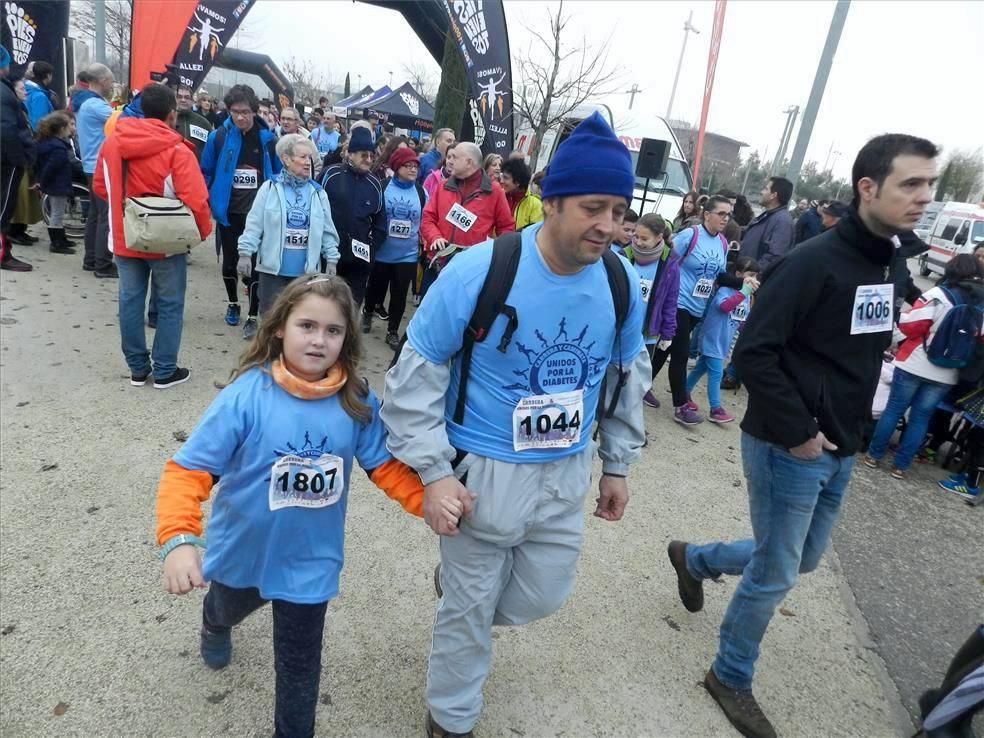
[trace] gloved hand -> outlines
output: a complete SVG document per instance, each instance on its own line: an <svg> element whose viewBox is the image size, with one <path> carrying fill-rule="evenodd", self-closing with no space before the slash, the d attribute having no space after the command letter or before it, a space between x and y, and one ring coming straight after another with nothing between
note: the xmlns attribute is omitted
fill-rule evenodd
<svg viewBox="0 0 984 738"><path fill-rule="evenodd" d="M336 276L337 272L337 266L335 262L327 262L325 273L327 276L332 277Z"/></svg>
<svg viewBox="0 0 984 738"><path fill-rule="evenodd" d="M657 349L661 351L667 351L670 347L672 343L672 339L661 339L657 344Z"/></svg>
<svg viewBox="0 0 984 738"><path fill-rule="evenodd" d="M237 273L243 277L248 279L252 273L252 258L248 255L240 255L237 265Z"/></svg>

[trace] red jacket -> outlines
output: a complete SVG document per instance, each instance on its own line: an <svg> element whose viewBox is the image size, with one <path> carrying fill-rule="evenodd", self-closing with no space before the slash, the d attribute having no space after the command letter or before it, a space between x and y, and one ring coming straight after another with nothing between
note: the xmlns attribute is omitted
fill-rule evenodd
<svg viewBox="0 0 984 738"><path fill-rule="evenodd" d="M194 214L202 240L211 234L211 222L207 188L192 146L176 131L160 120L145 118L123 118L118 121L114 132L104 142L99 153L93 178L93 189L96 195L108 201L110 214L109 233L109 249L116 255L135 258L152 259L165 258L162 254L133 251L126 248L123 226L122 165L124 159L128 161L127 196L149 195L175 197L183 202Z"/></svg>
<svg viewBox="0 0 984 738"><path fill-rule="evenodd" d="M486 173L481 172L481 177L475 190L464 196L459 188L460 181L452 177L436 190L423 210L420 230L426 248L441 237L458 246L470 246L485 241L493 233L497 236L515 230L515 222L504 192L498 183L491 180ZM449 212L456 203L477 217L467 232L445 219Z"/></svg>

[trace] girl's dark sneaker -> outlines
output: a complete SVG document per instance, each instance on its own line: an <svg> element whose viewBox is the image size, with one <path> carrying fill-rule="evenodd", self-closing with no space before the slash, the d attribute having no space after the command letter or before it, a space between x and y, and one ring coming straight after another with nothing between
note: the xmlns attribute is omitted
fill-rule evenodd
<svg viewBox="0 0 984 738"><path fill-rule="evenodd" d="M697 412L693 410L687 405L683 405L674 409L673 420L683 425L690 426L697 425L703 422L704 418Z"/></svg>
<svg viewBox="0 0 984 738"><path fill-rule="evenodd" d="M654 395L651 389L645 393L643 400L644 404L648 407L653 408L658 408L661 406L660 402Z"/></svg>
<svg viewBox="0 0 984 738"><path fill-rule="evenodd" d="M708 418L709 421L714 423L721 424L731 423L736 419L721 407L711 409Z"/></svg>
<svg viewBox="0 0 984 738"><path fill-rule="evenodd" d="M224 668L230 663L232 650L231 629L227 629L223 631L213 631L203 624L200 633L200 653L204 663L211 669L220 670Z"/></svg>

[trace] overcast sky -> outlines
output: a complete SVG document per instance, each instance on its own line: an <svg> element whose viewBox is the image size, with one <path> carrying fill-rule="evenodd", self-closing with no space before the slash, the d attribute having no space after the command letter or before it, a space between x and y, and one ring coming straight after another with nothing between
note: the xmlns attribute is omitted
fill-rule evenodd
<svg viewBox="0 0 984 738"><path fill-rule="evenodd" d="M822 166L833 143L836 176L849 177L852 159L865 140L879 133L897 130L927 137L948 149L984 146L984 2L889 2L882 0L855 0L851 5L807 155ZM782 2L730 1L728 5L707 129L747 142L762 154L775 152L785 121L784 109L792 104L805 108L835 4L829 0ZM622 69L622 91L636 84L644 91L636 97L631 117L643 130L646 116L665 114L683 35L682 27L691 9L700 35L690 34L672 117L699 120L714 2L631 2L571 0L563 5L571 19L562 41L569 44L601 44L611 35L610 61ZM354 90L360 80L377 88L393 79L394 87L405 81L402 63L427 64L436 78L440 70L398 12L346 0L260 0L246 20L250 49L270 54L278 63L293 55L319 64L340 80L350 71ZM532 39L524 24L548 31L547 12L557 3L505 1L515 84L521 79L520 62ZM616 127L630 96L622 94L603 100L616 109Z"/></svg>

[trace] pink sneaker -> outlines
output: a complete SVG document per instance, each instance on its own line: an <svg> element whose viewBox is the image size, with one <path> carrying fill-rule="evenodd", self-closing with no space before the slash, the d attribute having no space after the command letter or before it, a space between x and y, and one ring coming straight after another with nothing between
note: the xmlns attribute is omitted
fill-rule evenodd
<svg viewBox="0 0 984 738"><path fill-rule="evenodd" d="M712 408L707 419L711 422L719 424L726 424L734 421L735 417L726 412L723 407Z"/></svg>
<svg viewBox="0 0 984 738"><path fill-rule="evenodd" d="M699 407L692 399L688 394L687 401L683 407L687 408L695 413L699 412Z"/></svg>

